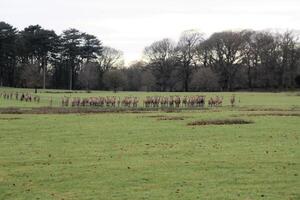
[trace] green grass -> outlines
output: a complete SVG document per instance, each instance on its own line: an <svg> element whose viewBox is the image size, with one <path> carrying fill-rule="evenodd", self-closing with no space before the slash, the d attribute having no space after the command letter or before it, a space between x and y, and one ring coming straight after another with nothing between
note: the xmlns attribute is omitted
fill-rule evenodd
<svg viewBox="0 0 300 200"><path fill-rule="evenodd" d="M235 93L241 100L239 107L231 109L228 105L228 98L232 93L221 93L226 100L223 108L172 113L157 112L147 113L123 113L50 115L8 114L0 114L0 199L7 200L32 199L53 199L57 200L82 199L154 199L229 199L273 199L300 199L300 146L299 142L300 132L300 116L248 116L249 113L268 113L264 111L248 111L244 108L260 108L285 109L285 113L299 113L300 100L296 93ZM232 125L186 126L189 122L208 119L242 119L254 121L254 124ZM0 106L29 107L46 105L46 101L38 105L0 99ZM120 96L133 95L142 97L159 93L133 93L119 92ZM79 96L96 95L113 95L113 93L101 92L94 92L90 94L80 93ZM184 120L159 120L159 116L173 117L184 117ZM44 99L51 95L58 99L64 94L40 93ZM207 97L216 93L206 93ZM169 95L167 92L160 95Z"/></svg>
<svg viewBox="0 0 300 200"><path fill-rule="evenodd" d="M49 106L50 98L53 101L52 106L61 106L61 98L65 96L72 97L92 97L103 96L101 97L110 96L124 97L127 96L134 96L139 97L140 101L139 106L142 106L142 100L147 96L166 96L177 95L181 96L190 95L205 95L207 99L211 97L215 97L216 95L223 96L224 100L223 105L228 107L230 104L230 97L235 93L237 101L237 106L242 107L253 107L284 108L300 108L300 92L283 92L277 93L249 92L225 92L221 93L213 92L207 93L209 92L176 92L172 93L168 92L119 92L115 93L108 91L93 91L90 93L83 91L73 91L73 93L69 93L69 91L63 90L38 90L37 96L38 94L41 98L41 102L39 104L32 102L24 102L13 100L5 100L2 98L0 98L0 107L34 107ZM0 92L10 92L29 93L34 95L34 89L0 88Z"/></svg>

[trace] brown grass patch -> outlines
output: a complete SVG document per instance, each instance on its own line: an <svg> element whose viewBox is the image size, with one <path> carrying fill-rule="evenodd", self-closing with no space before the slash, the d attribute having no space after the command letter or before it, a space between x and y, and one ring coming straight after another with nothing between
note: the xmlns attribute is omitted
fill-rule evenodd
<svg viewBox="0 0 300 200"><path fill-rule="evenodd" d="M116 107L37 107L27 108L9 107L7 108L0 108L0 114L78 114L88 114L109 113L135 113L139 114L144 113L152 113L158 111L167 113L171 112L175 112L177 113L181 112L181 110L173 108L174 110L170 109L152 108L146 108L140 107L136 108Z"/></svg>
<svg viewBox="0 0 300 200"><path fill-rule="evenodd" d="M243 124L250 124L255 122L251 121L250 121L242 119L217 119L213 120L204 120L194 121L187 124L189 126L196 126L200 125L198 126L213 125L226 125Z"/></svg>
<svg viewBox="0 0 300 200"><path fill-rule="evenodd" d="M0 108L0 114L22 114L21 109L17 108Z"/></svg>
<svg viewBox="0 0 300 200"><path fill-rule="evenodd" d="M300 113L292 113L286 112L288 113L282 112L273 112L271 113L255 113L245 114L248 116L293 116L300 117Z"/></svg>
<svg viewBox="0 0 300 200"><path fill-rule="evenodd" d="M158 118L158 120L184 120L184 117L174 116L166 116Z"/></svg>
<svg viewBox="0 0 300 200"><path fill-rule="evenodd" d="M163 115L150 115L148 116L143 116L141 117L152 118L162 118L167 116Z"/></svg>
<svg viewBox="0 0 300 200"><path fill-rule="evenodd" d="M94 108L86 107L88 108L82 107L67 108L59 107L39 107L37 108L25 108L27 109L21 108L0 108L0 114L88 114L109 113L147 113L152 112L152 110L138 109L140 108L135 109L117 108Z"/></svg>
<svg viewBox="0 0 300 200"><path fill-rule="evenodd" d="M13 117L7 118L9 117L5 118L7 117L0 117L0 120L9 121L23 119L21 118L16 118L18 117L11 118Z"/></svg>
<svg viewBox="0 0 300 200"><path fill-rule="evenodd" d="M300 117L300 113L298 112L256 112L254 113L249 113L237 114L233 114L229 116L234 117L248 116L250 117L263 116L283 116L283 117L285 116L290 117L288 116L296 117Z"/></svg>
<svg viewBox="0 0 300 200"><path fill-rule="evenodd" d="M300 107L296 106L295 107L287 108L263 108L265 107L260 108L256 107L252 108L246 107L241 107L240 106L239 111L252 111L250 112L254 111L252 112L258 111L273 112L285 112L300 111Z"/></svg>

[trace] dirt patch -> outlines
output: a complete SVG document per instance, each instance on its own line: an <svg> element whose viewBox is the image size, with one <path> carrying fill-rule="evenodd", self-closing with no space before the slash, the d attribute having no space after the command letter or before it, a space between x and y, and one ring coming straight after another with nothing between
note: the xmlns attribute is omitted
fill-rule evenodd
<svg viewBox="0 0 300 200"><path fill-rule="evenodd" d="M298 112L260 112L256 113L250 113L236 114L229 115L232 117L237 117L246 116L250 117L263 116L283 116L281 117L287 116L300 117L300 113Z"/></svg>
<svg viewBox="0 0 300 200"><path fill-rule="evenodd" d="M249 112L255 111L253 112L257 111L274 112L285 112L300 111L300 107L296 106L295 107L284 109L286 108L256 108L258 107L254 108L244 107L239 108L239 111L251 111Z"/></svg>
<svg viewBox="0 0 300 200"><path fill-rule="evenodd" d="M250 124L255 122L251 121L250 121L242 119L218 119L214 120L202 120L191 122L186 125L191 126L197 126L214 125L226 125L243 124Z"/></svg>
<svg viewBox="0 0 300 200"><path fill-rule="evenodd" d="M22 114L21 109L17 108L0 108L0 114Z"/></svg>
<svg viewBox="0 0 300 200"><path fill-rule="evenodd" d="M17 117L13 118L10 118L0 117L0 120L9 121L23 119L21 118L15 118Z"/></svg>
<svg viewBox="0 0 300 200"><path fill-rule="evenodd" d="M0 108L0 114L79 114L108 113L149 113L153 110L136 109L132 109L114 108L80 108L82 107L77 108L73 108L53 107L41 107L37 108L28 108L24 109L20 108Z"/></svg>
<svg viewBox="0 0 300 200"><path fill-rule="evenodd" d="M166 116L164 117L159 117L158 120L184 120L185 118L184 117L174 116Z"/></svg>
<svg viewBox="0 0 300 200"><path fill-rule="evenodd" d="M178 109L171 110L169 107L169 109L155 108L146 108L140 107L136 108L116 107L38 107L26 108L10 107L8 108L0 108L0 114L75 114L91 114L96 113L94 114L103 113L138 113L136 114L145 113L152 113L158 111L167 113L171 112L175 112L178 113L182 111Z"/></svg>
<svg viewBox="0 0 300 200"><path fill-rule="evenodd" d="M142 116L140 117L151 118L162 118L167 116L161 115L150 115L148 116Z"/></svg>
<svg viewBox="0 0 300 200"><path fill-rule="evenodd" d="M272 113L255 113L245 114L248 116L293 116L300 117L300 113L287 113L276 112Z"/></svg>

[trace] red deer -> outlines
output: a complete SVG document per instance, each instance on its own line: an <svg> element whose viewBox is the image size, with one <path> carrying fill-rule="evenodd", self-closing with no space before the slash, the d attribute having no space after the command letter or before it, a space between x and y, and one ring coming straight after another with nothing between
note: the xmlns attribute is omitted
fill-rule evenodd
<svg viewBox="0 0 300 200"><path fill-rule="evenodd" d="M177 108L179 108L181 103L181 100L179 96L176 96L174 101Z"/></svg>

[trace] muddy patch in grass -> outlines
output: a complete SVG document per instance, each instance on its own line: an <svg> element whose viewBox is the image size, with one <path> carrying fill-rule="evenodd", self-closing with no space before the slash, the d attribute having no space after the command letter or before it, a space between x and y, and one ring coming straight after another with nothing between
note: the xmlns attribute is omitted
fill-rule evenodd
<svg viewBox="0 0 300 200"><path fill-rule="evenodd" d="M147 118L159 118L168 117L164 115L150 115L148 116L142 116L140 117Z"/></svg>
<svg viewBox="0 0 300 200"><path fill-rule="evenodd" d="M153 110L149 110L137 108L136 109L116 108L103 108L83 107L39 107L35 108L25 108L27 109L21 108L0 108L0 114L78 114L89 114L108 113L149 113L153 112Z"/></svg>
<svg viewBox="0 0 300 200"><path fill-rule="evenodd" d="M271 113L250 113L245 115L248 116L293 116L300 117L300 113L292 113L286 112L288 113L280 112L273 112Z"/></svg>
<svg viewBox="0 0 300 200"><path fill-rule="evenodd" d="M165 113L174 112L178 113L182 111L174 108L174 110L169 109L153 108L146 108L140 107L136 108L116 107L39 107L25 108L9 107L7 108L0 108L0 114L71 114L84 113L84 114L103 113L151 113L159 111Z"/></svg>
<svg viewBox="0 0 300 200"><path fill-rule="evenodd" d="M262 111L267 112L293 112L293 111L295 112L300 111L300 107L296 106L289 108L262 108L264 107L260 108L257 107L253 108L245 107L241 107L240 106L239 111L248 111L253 112L251 111L256 112L254 111L260 112L258 111L264 112Z"/></svg>
<svg viewBox="0 0 300 200"><path fill-rule="evenodd" d="M0 117L0 122L1 120L5 121L9 121L22 119L23 118L13 117Z"/></svg>
<svg viewBox="0 0 300 200"><path fill-rule="evenodd" d="M259 112L257 113L252 113L238 114L234 114L230 116L233 117L237 117L246 116L251 117L268 116L278 116L287 117L291 116L292 117L300 117L300 113L296 112Z"/></svg>
<svg viewBox="0 0 300 200"><path fill-rule="evenodd" d="M197 126L214 125L226 125L243 124L250 124L255 122L247 120L241 119L215 119L213 120L200 120L191 122L186 125L191 126Z"/></svg>
<svg viewBox="0 0 300 200"><path fill-rule="evenodd" d="M163 117L159 117L158 120L184 120L185 118L184 117L176 116L165 116Z"/></svg>
<svg viewBox="0 0 300 200"><path fill-rule="evenodd" d="M174 116L158 115L149 115L147 116L141 116L139 117L146 118L155 118L159 121L175 120L184 120L184 119L189 117L185 116Z"/></svg>

